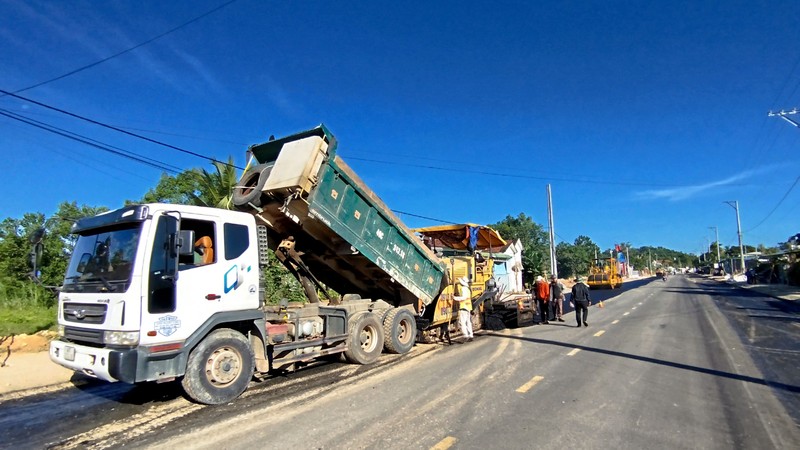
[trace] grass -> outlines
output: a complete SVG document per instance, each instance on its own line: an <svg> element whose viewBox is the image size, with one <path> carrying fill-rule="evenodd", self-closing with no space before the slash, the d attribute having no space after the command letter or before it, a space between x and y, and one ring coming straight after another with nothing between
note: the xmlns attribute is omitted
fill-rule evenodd
<svg viewBox="0 0 800 450"><path fill-rule="evenodd" d="M21 308L0 308L0 336L4 336L24 334L31 334L43 330L52 329L56 326L57 311L57 307L41 307L32 306Z"/></svg>
<svg viewBox="0 0 800 450"><path fill-rule="evenodd" d="M31 282L19 282L6 279L0 281L0 336L5 336L23 334L32 334L38 331L55 328L57 320L57 309L54 296L44 288Z"/></svg>

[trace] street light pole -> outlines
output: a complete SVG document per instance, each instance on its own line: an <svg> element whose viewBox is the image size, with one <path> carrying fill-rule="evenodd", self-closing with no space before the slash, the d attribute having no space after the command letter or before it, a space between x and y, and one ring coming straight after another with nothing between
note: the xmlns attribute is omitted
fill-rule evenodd
<svg viewBox="0 0 800 450"><path fill-rule="evenodd" d="M740 251L740 255L741 269L743 273L745 270L745 262L743 248L743 241L741 227L739 210L738 201L725 201L725 203L734 208L736 212L737 224L737 229Z"/></svg>

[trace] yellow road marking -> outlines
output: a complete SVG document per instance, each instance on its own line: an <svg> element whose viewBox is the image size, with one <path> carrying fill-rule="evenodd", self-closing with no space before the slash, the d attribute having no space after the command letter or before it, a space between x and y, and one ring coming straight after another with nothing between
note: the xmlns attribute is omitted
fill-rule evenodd
<svg viewBox="0 0 800 450"><path fill-rule="evenodd" d="M626 312L622 315L625 316L626 316L630 314L630 312Z"/></svg>
<svg viewBox="0 0 800 450"><path fill-rule="evenodd" d="M453 446L457 441L456 437L448 436L435 445L436 446L431 447L431 450L445 450Z"/></svg>
<svg viewBox="0 0 800 450"><path fill-rule="evenodd" d="M598 337L605 333L605 331L603 330L602 330L598 331L598 332L594 334L594 337Z"/></svg>
<svg viewBox="0 0 800 450"><path fill-rule="evenodd" d="M539 381L543 380L544 376L537 376L539 375L535 376L528 382L516 390L516 392L521 393L525 393L538 383Z"/></svg>
<svg viewBox="0 0 800 450"><path fill-rule="evenodd" d="M567 354L569 356L573 356L579 352L580 350L581 349L578 348L574 349Z"/></svg>
<svg viewBox="0 0 800 450"><path fill-rule="evenodd" d="M619 322L619 319L615 320L611 323L614 324L615 324Z"/></svg>

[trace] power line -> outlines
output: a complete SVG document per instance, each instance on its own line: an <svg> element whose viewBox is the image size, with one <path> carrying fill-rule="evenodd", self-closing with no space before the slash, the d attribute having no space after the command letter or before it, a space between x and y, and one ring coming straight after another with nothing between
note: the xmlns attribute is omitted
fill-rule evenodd
<svg viewBox="0 0 800 450"><path fill-rule="evenodd" d="M0 115L25 123L32 126L96 148L158 169L176 174L181 172L177 167L161 163L155 160L138 155L100 143L92 139L49 125L27 118L6 110L0 108Z"/></svg>
<svg viewBox="0 0 800 450"><path fill-rule="evenodd" d="M794 182L776 205L758 224L747 230L749 232L757 228L765 222L778 208L785 200L792 191L800 181L800 176L798 176Z"/></svg>
<svg viewBox="0 0 800 450"><path fill-rule="evenodd" d="M62 79L83 71L101 64L129 52L155 41L212 14L237 1L238 0L231 0L223 4L173 28L154 37L140 43L134 46L87 65L80 67L58 76L35 84L15 91L13 93L18 93L30 90L43 85Z"/></svg>
<svg viewBox="0 0 800 450"><path fill-rule="evenodd" d="M0 89L0 92L13 97L72 117L115 131L162 146L187 154L216 163L228 166L241 170L244 169L238 166L219 161L214 158L207 156L169 144L134 133L125 130L93 119L70 112L32 99L21 96L12 92Z"/></svg>
<svg viewBox="0 0 800 450"><path fill-rule="evenodd" d="M392 210L394 213L407 215L413 217L429 220L446 224L451 224L456 222L450 221L448 221L440 219L423 216L397 210Z"/></svg>
<svg viewBox="0 0 800 450"><path fill-rule="evenodd" d="M682 187L682 185L668 184L659 184L629 181L619 181L597 180L585 179L565 178L546 176L537 176L492 172L469 169L463 169L448 167L388 161L365 158L352 157L348 156L347 160L354 160L392 165L396 166L399 165L403 166L445 171L477 174L479 175L496 176L509 178L530 179L548 181L555 181L579 183L606 185L637 186L648 187Z"/></svg>

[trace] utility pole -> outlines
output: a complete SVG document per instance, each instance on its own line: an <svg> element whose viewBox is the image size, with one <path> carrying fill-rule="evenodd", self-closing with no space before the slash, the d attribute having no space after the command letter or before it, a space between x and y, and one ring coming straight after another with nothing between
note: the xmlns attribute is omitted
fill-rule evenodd
<svg viewBox="0 0 800 450"><path fill-rule="evenodd" d="M776 113L770 111L768 114L769 117L777 116L788 122L794 126L800 128L800 123L797 122L786 116L800 113L799 109L795 108L792 110L786 111L782 110Z"/></svg>
<svg viewBox="0 0 800 450"><path fill-rule="evenodd" d="M736 212L737 224L737 229L740 251L740 255L741 269L743 273L745 270L745 262L743 248L743 240L741 228L740 217L739 210L738 201L725 201L725 203L734 208Z"/></svg>
<svg viewBox="0 0 800 450"><path fill-rule="evenodd" d="M630 243L627 243L625 249L625 253L626 259L625 268L626 278L630 278L630 262L629 249Z"/></svg>
<svg viewBox="0 0 800 450"><path fill-rule="evenodd" d="M707 228L711 229L715 230L716 241L717 257L717 261L721 266L720 251L720 246L718 234L718 227L714 226L710 227Z"/></svg>
<svg viewBox="0 0 800 450"><path fill-rule="evenodd" d="M704 236L704 237L706 244L705 251L704 249L705 260L708 261L708 253L710 253L710 244L707 236Z"/></svg>
<svg viewBox="0 0 800 450"><path fill-rule="evenodd" d="M555 249L554 230L554 225L552 205L551 187L548 183L546 187L547 195L548 214L549 222L549 232L550 254L550 261L551 269L550 273L558 279L557 262L556 253Z"/></svg>

